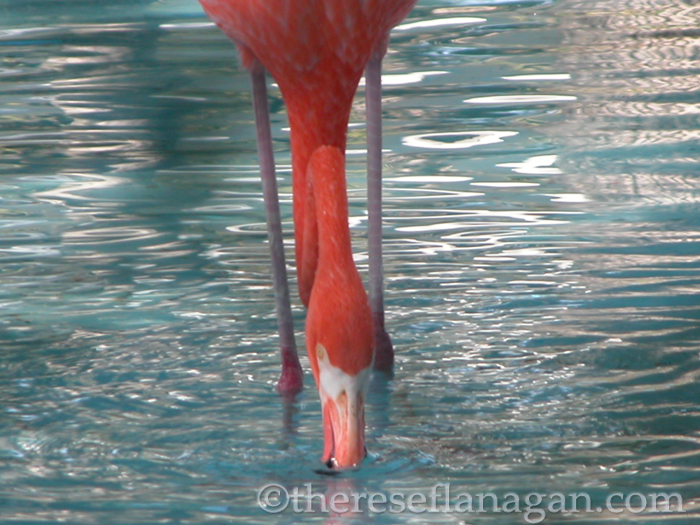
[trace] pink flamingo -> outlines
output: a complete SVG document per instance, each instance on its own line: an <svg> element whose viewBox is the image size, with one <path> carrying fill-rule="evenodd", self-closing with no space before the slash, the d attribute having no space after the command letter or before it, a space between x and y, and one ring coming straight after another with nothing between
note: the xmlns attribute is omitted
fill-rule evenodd
<svg viewBox="0 0 700 525"><path fill-rule="evenodd" d="M278 83L287 108L291 130L295 248L300 297L308 309L306 329L308 354L323 406L324 442L323 461L333 468L357 466L364 457L364 401L371 368L390 372L395 354L384 323L381 235L381 61L387 49L389 30L408 14L417 0L200 0L209 17L235 42L252 79L261 172L267 216L283 369L277 388L283 394L295 394L302 389L302 374L294 339L282 239L264 70L268 70ZM368 233L370 276L369 300L352 258L345 179L344 156L351 103L364 70L366 75L368 166Z"/></svg>

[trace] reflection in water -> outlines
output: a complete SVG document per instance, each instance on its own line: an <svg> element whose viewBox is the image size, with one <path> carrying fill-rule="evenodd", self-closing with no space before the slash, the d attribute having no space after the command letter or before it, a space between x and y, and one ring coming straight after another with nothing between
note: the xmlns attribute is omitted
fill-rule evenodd
<svg viewBox="0 0 700 525"><path fill-rule="evenodd" d="M427 77L431 76L448 74L447 71L418 71L402 74L388 74L382 75L382 84L384 89L385 89L391 86L399 86L409 84L418 83L422 81ZM363 76L360 82L360 87L364 87L365 83L365 79Z"/></svg>
<svg viewBox="0 0 700 525"><path fill-rule="evenodd" d="M505 80L520 81L541 81L564 80L571 80L571 75L567 73L563 74L539 74L519 75L507 76L501 77Z"/></svg>
<svg viewBox="0 0 700 525"><path fill-rule="evenodd" d="M522 162L516 163L505 163L497 164L498 167L511 168L513 172L520 174L531 175L559 175L562 173L560 169L553 166L557 159L557 155L538 155L529 158Z"/></svg>
<svg viewBox="0 0 700 525"><path fill-rule="evenodd" d="M679 493L686 514L606 513L546 519L695 524L698 513L698 289L700 245L698 211L697 9L685 2L577 0L549 3L494 2L487 5L423 2L395 33L385 67L386 256L388 323L398 348L396 378L374 381L368 405L368 460L361 470L332 477L315 474L322 438L319 404L310 381L298 404L286 404L273 392L279 366L248 81L231 45L190 1L127 1L76 8L69 3L29 0L0 8L0 40L6 53L0 63L0 330L0 460L8 520L90 522L115 514L120 522L153 523L164 521L258 523L306 521L404 523L427 520L412 513L352 515L264 513L255 501L258 488L269 482L312 488L327 498L349 492L430 492L437 483L451 483L455 492L587 492L595 508L611 493ZM363 101L358 96L349 133L348 179L355 258L366 273ZM270 95L286 237L291 240L291 181L287 121L278 91ZM439 512L428 515L429 522L522 524L523 516L507 512L460 516ZM296 306L297 327L303 327L304 310Z"/></svg>
<svg viewBox="0 0 700 525"><path fill-rule="evenodd" d="M408 31L416 29L433 29L442 26L459 26L471 24L478 24L486 22L487 20L483 18L471 17L452 17L450 18L443 18L424 20L402 24L396 27L394 31Z"/></svg>
<svg viewBox="0 0 700 525"><path fill-rule="evenodd" d="M439 133L434 133L417 135L404 137L403 145L420 148L447 149L460 149L502 142L504 138L515 136L518 132L478 131L465 131L467 132ZM468 138L454 140L449 140L450 138L467 136Z"/></svg>
<svg viewBox="0 0 700 525"><path fill-rule="evenodd" d="M465 100L464 103L475 104L535 104L542 103L565 102L576 101L578 97L565 95L504 95L502 96L497 96L477 97Z"/></svg>

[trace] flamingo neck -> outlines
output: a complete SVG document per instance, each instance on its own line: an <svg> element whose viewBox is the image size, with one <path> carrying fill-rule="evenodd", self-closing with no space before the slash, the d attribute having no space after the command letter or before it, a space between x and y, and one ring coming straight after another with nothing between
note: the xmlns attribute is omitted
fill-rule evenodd
<svg viewBox="0 0 700 525"><path fill-rule="evenodd" d="M310 159L308 172L313 190L313 206L315 213L318 232L318 262L319 270L328 266L345 268L354 267L348 221L348 203L345 176L345 156L337 147L329 146L321 146L315 150Z"/></svg>
<svg viewBox="0 0 700 525"><path fill-rule="evenodd" d="M315 150L325 144L345 151L348 124L353 97L362 70L344 70L342 64L334 64L333 68L318 72L309 73L302 79L297 76L280 81L280 87L287 106L291 131L291 141L293 176L293 204L295 231L295 247L300 296L304 305L308 305L318 263L319 246L317 227L313 203L314 197L308 178L310 159Z"/></svg>

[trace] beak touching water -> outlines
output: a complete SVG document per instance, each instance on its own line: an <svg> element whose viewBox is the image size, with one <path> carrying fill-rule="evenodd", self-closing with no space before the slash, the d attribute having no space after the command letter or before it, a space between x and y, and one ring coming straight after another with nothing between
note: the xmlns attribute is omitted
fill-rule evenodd
<svg viewBox="0 0 700 525"><path fill-rule="evenodd" d="M371 365L354 375L349 374L331 364L323 346L319 344L317 348L319 375L319 390L323 408L324 450L322 460L329 468L336 469L352 468L358 466L366 456L365 439L365 400L371 372Z"/></svg>

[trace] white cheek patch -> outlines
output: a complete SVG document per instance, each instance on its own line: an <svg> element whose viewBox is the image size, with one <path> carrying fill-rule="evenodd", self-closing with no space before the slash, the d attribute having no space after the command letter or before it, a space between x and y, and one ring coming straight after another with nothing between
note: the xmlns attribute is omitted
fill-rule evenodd
<svg viewBox="0 0 700 525"><path fill-rule="evenodd" d="M348 374L339 368L330 363L327 352L324 346L319 343L316 348L317 357L319 369L319 389L322 399L325 396L334 400L338 399L344 391L350 400L358 399L358 394L361 394L363 400L365 399L371 375L371 365L364 369L354 376Z"/></svg>

